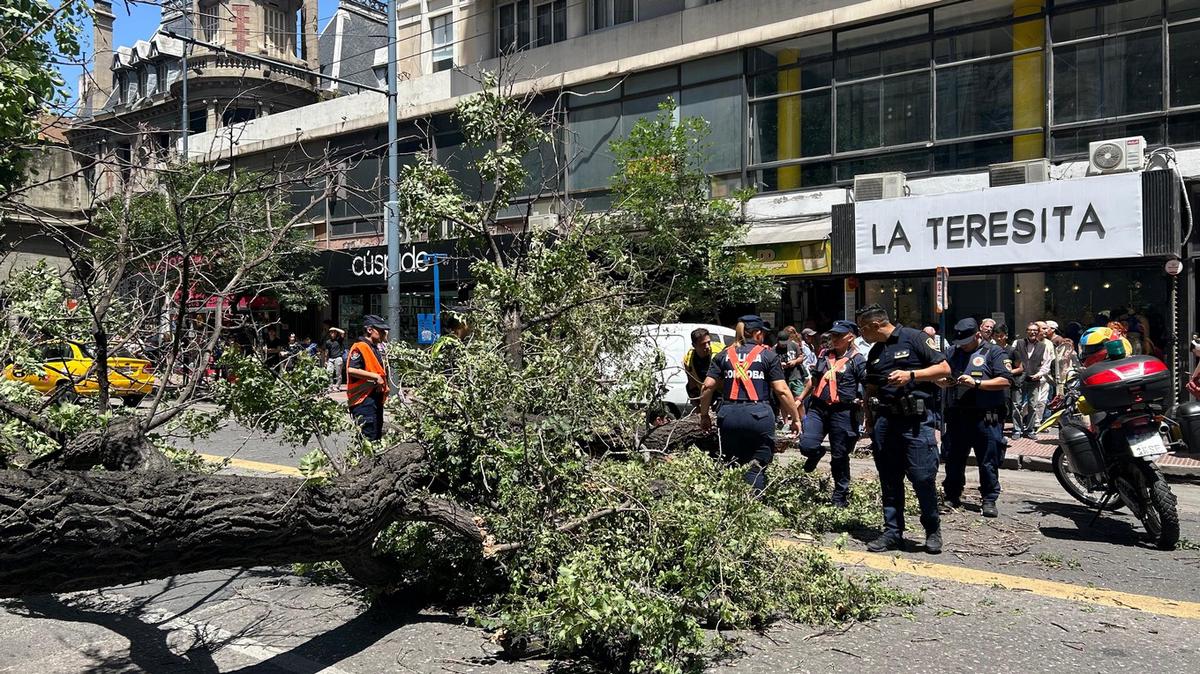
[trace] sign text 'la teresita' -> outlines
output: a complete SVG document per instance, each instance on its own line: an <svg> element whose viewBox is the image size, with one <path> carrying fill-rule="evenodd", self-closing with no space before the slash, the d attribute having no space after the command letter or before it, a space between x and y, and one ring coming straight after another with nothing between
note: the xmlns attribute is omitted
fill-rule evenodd
<svg viewBox="0 0 1200 674"><path fill-rule="evenodd" d="M937 266L966 267L1032 262L1130 257L1142 255L1141 177L1137 173L998 188L979 191L856 203L855 207L857 272L932 269Z"/></svg>

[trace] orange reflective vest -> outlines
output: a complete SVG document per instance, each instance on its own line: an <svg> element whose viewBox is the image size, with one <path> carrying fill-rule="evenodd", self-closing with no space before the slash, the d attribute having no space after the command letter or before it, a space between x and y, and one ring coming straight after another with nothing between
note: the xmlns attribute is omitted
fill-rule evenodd
<svg viewBox="0 0 1200 674"><path fill-rule="evenodd" d="M826 357L830 367L822 376L813 397L820 398L827 385L830 385L830 403L835 404L839 402L837 383L837 373L843 371L847 362L854 353L851 351L847 351L847 355L839 359L835 359L831 357Z"/></svg>
<svg viewBox="0 0 1200 674"><path fill-rule="evenodd" d="M375 354L374 349L364 341L358 341L351 346L345 362L350 362L353 353L358 352L362 358L365 370L381 375L383 379L382 383L378 383L374 380L354 375L347 372L347 399L349 407L354 407L361 403L372 393L381 392L385 401L389 392L386 370Z"/></svg>
<svg viewBox="0 0 1200 674"><path fill-rule="evenodd" d="M757 403L759 399L756 388L749 374L749 368L756 360L761 352L766 348L762 345L756 345L747 355L745 361L739 362L736 346L731 346L726 350L726 354L732 368L734 376L730 393L730 400L739 400L739 385L746 387L748 399Z"/></svg>

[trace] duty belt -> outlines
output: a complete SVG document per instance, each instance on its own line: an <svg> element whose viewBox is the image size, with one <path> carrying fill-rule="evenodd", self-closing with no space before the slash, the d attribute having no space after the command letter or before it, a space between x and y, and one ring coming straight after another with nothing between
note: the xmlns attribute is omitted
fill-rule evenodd
<svg viewBox="0 0 1200 674"><path fill-rule="evenodd" d="M926 415L927 409L924 399L910 395L885 401L874 398L870 399L869 404L872 412L877 415L886 416L918 417Z"/></svg>
<svg viewBox="0 0 1200 674"><path fill-rule="evenodd" d="M948 416L956 415L958 416L983 417L986 423L992 424L1001 423L1004 417L1004 408L998 408L952 407L947 407L946 412Z"/></svg>

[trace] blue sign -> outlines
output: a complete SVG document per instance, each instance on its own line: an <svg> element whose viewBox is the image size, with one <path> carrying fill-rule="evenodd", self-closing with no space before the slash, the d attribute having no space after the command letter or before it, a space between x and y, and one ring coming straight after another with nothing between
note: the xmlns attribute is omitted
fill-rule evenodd
<svg viewBox="0 0 1200 674"><path fill-rule="evenodd" d="M438 336L437 313L419 313L417 316L417 340L419 344L428 345L434 343Z"/></svg>

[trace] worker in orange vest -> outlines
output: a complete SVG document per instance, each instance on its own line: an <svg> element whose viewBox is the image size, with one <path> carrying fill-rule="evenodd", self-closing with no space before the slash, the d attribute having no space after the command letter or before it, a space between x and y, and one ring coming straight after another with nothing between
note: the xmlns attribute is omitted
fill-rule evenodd
<svg viewBox="0 0 1200 674"><path fill-rule="evenodd" d="M812 472L825 452L822 442L827 435L829 442L831 471L835 484L832 496L832 503L839 508L848 506L850 482L850 454L859 436L856 415L862 404L866 370L866 359L853 347L858 327L849 320L837 320L829 332L832 338L832 347L820 356L811 377L805 386L801 399L807 399L807 412L804 418L800 451L806 458L804 471Z"/></svg>
<svg viewBox="0 0 1200 674"><path fill-rule="evenodd" d="M347 362L347 400L351 414L366 439L374 441L381 440L383 433L384 406L389 390L386 363L381 352L380 345L388 340L389 325L380 317L375 315L366 315L363 319L364 336L350 347Z"/></svg>
<svg viewBox="0 0 1200 674"><path fill-rule="evenodd" d="M798 433L800 429L800 419L791 390L787 386L779 356L765 342L768 334L761 318L755 314L739 318L743 326L744 344L735 344L714 356L702 390L699 409L702 430L709 431L713 426L710 410L714 396L720 388L723 401L718 411L717 424L722 455L734 459L739 465L748 466L745 479L757 492L765 489L765 472L775 453L775 414L770 402L770 395L775 394L786 415L792 419L792 429Z"/></svg>

